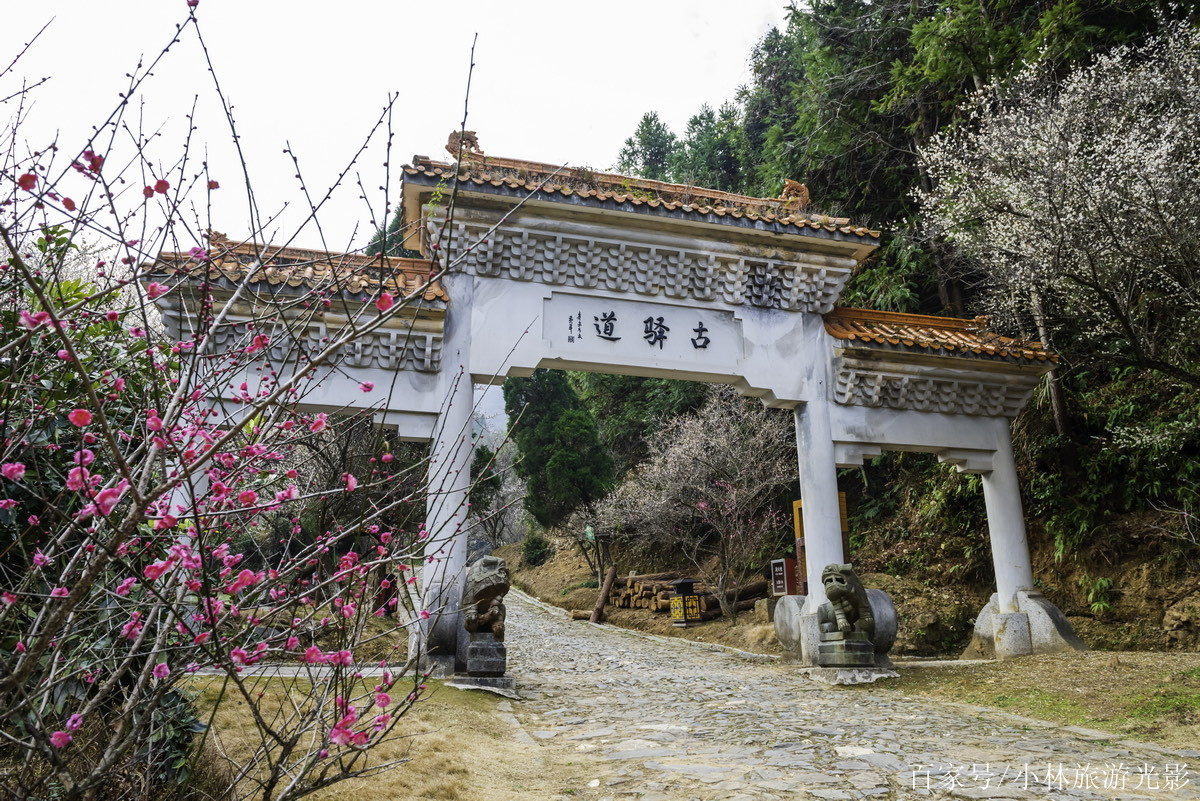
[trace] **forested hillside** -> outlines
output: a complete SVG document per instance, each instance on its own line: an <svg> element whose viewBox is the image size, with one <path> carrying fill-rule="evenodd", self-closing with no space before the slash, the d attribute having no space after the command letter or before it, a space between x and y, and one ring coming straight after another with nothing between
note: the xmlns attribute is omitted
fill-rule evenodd
<svg viewBox="0 0 1200 801"><path fill-rule="evenodd" d="M1194 515L1200 510L1200 129L1200 46L1196 5L1126 0L884 2L819 0L791 8L786 29L770 31L748 56L754 79L734 98L713 98L676 134L650 109L619 152L617 172L765 197L779 196L787 179L807 185L814 211L848 216L885 231L881 249L852 279L841 305L952 316L988 315L996 332L1043 340L1062 358L1013 427L1038 578L1086 635L1106 646L1200 645L1200 552ZM684 540L707 542L709 565L729 558L748 571L787 547L791 525L780 517L794 485L794 464L749 477L729 463L727 473L688 478L681 452L726 445L699 439L708 428L685 422L759 413L752 407L701 387L622 377L574 375L552 381L558 401L549 424L531 407L514 427L529 508L540 523L577 536L592 558L660 562ZM927 585L968 586L982 596L992 581L979 481L918 454L887 454L839 478L850 498L852 559L861 570L899 575ZM510 416L530 390L538 376L509 384ZM722 551L733 530L748 538L733 555ZM525 445L538 429L538 451Z"/></svg>

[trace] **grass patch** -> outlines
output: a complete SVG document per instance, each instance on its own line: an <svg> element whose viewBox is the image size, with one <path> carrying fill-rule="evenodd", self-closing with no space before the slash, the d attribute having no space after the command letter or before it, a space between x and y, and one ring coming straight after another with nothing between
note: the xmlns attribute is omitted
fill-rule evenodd
<svg viewBox="0 0 1200 801"><path fill-rule="evenodd" d="M1200 737L1200 653L1085 652L1027 657L1008 661L966 666L901 667L901 680L869 686L874 690L893 691L996 708L1037 719L1110 731L1119 736L1150 741L1177 748L1192 748Z"/></svg>
<svg viewBox="0 0 1200 801"><path fill-rule="evenodd" d="M1154 722L1166 722L1185 725L1200 723L1200 666L1175 673L1164 686L1156 686L1148 691L1134 692L1135 715L1140 718Z"/></svg>
<svg viewBox="0 0 1200 801"><path fill-rule="evenodd" d="M1036 688L1031 688L1019 695L1014 696L1001 693L993 695L983 694L974 695L969 702L987 706L994 706L1028 716L1078 725L1094 725L1100 721L1088 713L1087 709L1080 703L1048 691Z"/></svg>
<svg viewBox="0 0 1200 801"><path fill-rule="evenodd" d="M595 589L599 588L599 582L593 578L577 582L568 586L563 587L560 591L560 596L564 596L577 589Z"/></svg>

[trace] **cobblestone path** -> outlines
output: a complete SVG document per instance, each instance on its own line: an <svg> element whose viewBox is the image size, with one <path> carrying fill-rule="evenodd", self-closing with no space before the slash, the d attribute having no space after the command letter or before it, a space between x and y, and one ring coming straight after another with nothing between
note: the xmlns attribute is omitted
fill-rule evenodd
<svg viewBox="0 0 1200 801"><path fill-rule="evenodd" d="M664 638L654 638L567 620L565 615L514 592L509 595L508 663L523 699L501 705L513 714L521 729L560 760L574 754L595 777L575 798L680 801L695 799L920 799L928 798L1083 799L1200 799L1200 752L1175 752L1093 731L1052 725L999 712L881 692L868 687L830 688L797 676L794 667Z"/></svg>

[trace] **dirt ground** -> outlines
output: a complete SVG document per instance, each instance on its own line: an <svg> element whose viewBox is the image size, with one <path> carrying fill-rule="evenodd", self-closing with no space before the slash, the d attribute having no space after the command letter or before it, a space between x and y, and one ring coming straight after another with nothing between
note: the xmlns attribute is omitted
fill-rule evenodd
<svg viewBox="0 0 1200 801"><path fill-rule="evenodd" d="M312 797L318 800L352 798L356 801L413 801L436 798L440 801L506 801L566 798L579 792L594 772L582 768L587 756L580 754L577 760L565 761L518 734L515 722L503 709L504 699L487 693L437 687L428 699L417 706L410 725L402 726L406 736L382 748L375 756L385 759L402 756L409 761L399 768L374 777L342 783Z"/></svg>
<svg viewBox="0 0 1200 801"><path fill-rule="evenodd" d="M371 749L366 763L357 763L356 768L393 764L391 768L362 778L343 781L309 796L315 799L353 798L357 801L516 801L520 799L563 799L577 794L599 770L584 768L593 762L586 755L541 748L519 729L509 710L511 702L489 693L455 689L429 679L429 689L386 740ZM227 758L241 765L255 740L255 731L244 714L244 704L235 698L227 701L217 715L205 747L208 765L201 770L216 770L223 777ZM297 692L290 682L266 678L252 689L259 694L282 699ZM201 706L218 691L219 682L199 678L194 687L200 692Z"/></svg>

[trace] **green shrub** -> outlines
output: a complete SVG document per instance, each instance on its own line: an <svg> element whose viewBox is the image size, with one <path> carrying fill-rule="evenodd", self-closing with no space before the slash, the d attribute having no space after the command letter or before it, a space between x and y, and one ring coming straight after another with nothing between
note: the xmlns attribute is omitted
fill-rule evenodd
<svg viewBox="0 0 1200 801"><path fill-rule="evenodd" d="M532 532L524 539L522 553L525 564L532 566L540 566L549 558L551 551L550 542L540 533Z"/></svg>

